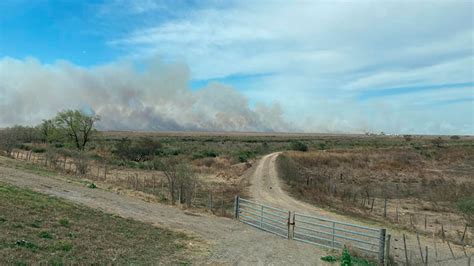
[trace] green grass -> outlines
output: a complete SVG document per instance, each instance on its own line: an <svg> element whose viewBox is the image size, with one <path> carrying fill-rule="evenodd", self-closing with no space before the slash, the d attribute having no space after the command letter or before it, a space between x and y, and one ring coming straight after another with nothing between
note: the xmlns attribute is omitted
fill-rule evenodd
<svg viewBox="0 0 474 266"><path fill-rule="evenodd" d="M172 263L176 264L190 262L190 253L183 243L194 240L184 234L154 227L150 225L132 220L118 217L31 191L0 183L0 265L22 264L50 264L54 265L73 264L153 264L160 262L167 264Z"/></svg>

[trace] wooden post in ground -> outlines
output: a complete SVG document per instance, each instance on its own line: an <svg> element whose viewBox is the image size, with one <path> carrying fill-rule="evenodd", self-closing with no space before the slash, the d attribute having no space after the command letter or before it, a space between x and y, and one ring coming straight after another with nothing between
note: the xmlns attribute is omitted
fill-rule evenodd
<svg viewBox="0 0 474 266"><path fill-rule="evenodd" d="M212 212L213 205L212 192L213 191L209 191L208 198L208 206L210 211Z"/></svg>
<svg viewBox="0 0 474 266"><path fill-rule="evenodd" d="M416 233L417 241L419 248L421 260L424 264L425 263L423 254L421 245L419 235L417 230Z"/></svg>
<svg viewBox="0 0 474 266"><path fill-rule="evenodd" d="M404 233L403 235L404 251L406 261L406 265L409 266L409 262L407 250L406 243L406 237Z"/></svg>
<svg viewBox="0 0 474 266"><path fill-rule="evenodd" d="M372 200L370 212L374 211L373 210L375 198L372 199Z"/></svg>
<svg viewBox="0 0 474 266"><path fill-rule="evenodd" d="M454 260L455 256L454 253L451 247L449 240L447 240L447 243L450 251L453 258Z"/></svg>
<svg viewBox="0 0 474 266"><path fill-rule="evenodd" d="M429 247L425 246L425 265L428 265L428 248Z"/></svg>
<svg viewBox="0 0 474 266"><path fill-rule="evenodd" d="M424 220L424 228L426 231L427 227L427 217L425 213Z"/></svg>
<svg viewBox="0 0 474 266"><path fill-rule="evenodd" d="M438 254L436 242L435 235L434 231L433 233L433 240L435 252L435 259L437 262L438 258Z"/></svg>
<svg viewBox="0 0 474 266"><path fill-rule="evenodd" d="M223 190L222 192L221 207L221 214L223 217L225 213L224 204L224 196L225 194Z"/></svg>
<svg viewBox="0 0 474 266"><path fill-rule="evenodd" d="M464 243L464 240L467 228L467 224L466 224L461 238L461 242Z"/></svg>
<svg viewBox="0 0 474 266"><path fill-rule="evenodd" d="M399 220L399 213L398 206L397 204L396 211L396 221L398 224Z"/></svg>
<svg viewBox="0 0 474 266"><path fill-rule="evenodd" d="M445 233L443 224L441 224L442 235L443 243L445 240Z"/></svg>
<svg viewBox="0 0 474 266"><path fill-rule="evenodd" d="M387 197L385 197L384 202L384 218L388 217L387 216Z"/></svg>

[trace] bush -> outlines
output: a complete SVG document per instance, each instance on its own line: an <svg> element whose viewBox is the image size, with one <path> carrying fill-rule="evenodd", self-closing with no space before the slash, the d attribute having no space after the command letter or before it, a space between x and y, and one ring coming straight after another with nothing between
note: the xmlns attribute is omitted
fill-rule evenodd
<svg viewBox="0 0 474 266"><path fill-rule="evenodd" d="M459 201L458 201L457 205L458 209L463 215L466 219L467 221L470 225L474 225L474 197L468 197L470 198L465 198Z"/></svg>
<svg viewBox="0 0 474 266"><path fill-rule="evenodd" d="M250 159L254 158L255 156L255 152L249 151L242 151L237 154L238 161L242 163L246 162Z"/></svg>
<svg viewBox="0 0 474 266"><path fill-rule="evenodd" d="M201 151L193 154L193 159L211 158L214 158L218 156L219 154L217 152L211 151Z"/></svg>
<svg viewBox="0 0 474 266"><path fill-rule="evenodd" d="M152 160L156 154L161 154L162 144L158 141L154 140L150 138L140 138L139 140L133 141L128 138L122 138L117 144L116 142L114 153L120 158L124 160L129 160L137 162Z"/></svg>
<svg viewBox="0 0 474 266"><path fill-rule="evenodd" d="M300 141L293 141L290 146L291 150L300 151L304 152L308 151L308 146L304 143Z"/></svg>
<svg viewBox="0 0 474 266"><path fill-rule="evenodd" d="M34 153L42 153L46 152L46 149L41 147L33 147L32 150Z"/></svg>

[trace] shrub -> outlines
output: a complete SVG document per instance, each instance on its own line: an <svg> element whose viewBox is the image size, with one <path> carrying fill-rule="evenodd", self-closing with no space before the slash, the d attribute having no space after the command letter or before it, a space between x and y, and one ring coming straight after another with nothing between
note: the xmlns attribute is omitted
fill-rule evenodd
<svg viewBox="0 0 474 266"><path fill-rule="evenodd" d="M65 218L61 219L60 218L59 223L60 225L65 227L69 226L69 220Z"/></svg>
<svg viewBox="0 0 474 266"><path fill-rule="evenodd" d="M218 156L218 153L213 151L200 151L193 154L193 159L210 158L214 158Z"/></svg>
<svg viewBox="0 0 474 266"><path fill-rule="evenodd" d="M291 150L300 151L304 152L308 151L308 146L304 143L300 141L293 141L290 146Z"/></svg>
<svg viewBox="0 0 474 266"><path fill-rule="evenodd" d="M53 237L50 233L46 231L43 231L39 233L39 237L41 238L48 239L52 239Z"/></svg>
<svg viewBox="0 0 474 266"><path fill-rule="evenodd" d="M46 152L46 149L41 147L33 147L32 150L34 153L42 153Z"/></svg>
<svg viewBox="0 0 474 266"><path fill-rule="evenodd" d="M464 216L469 224L474 225L474 197L468 197L470 198L465 198L459 201L458 201L457 205L458 209Z"/></svg>
<svg viewBox="0 0 474 266"><path fill-rule="evenodd" d="M255 157L255 153L251 151L242 151L237 154L238 161L242 163L246 162L250 159Z"/></svg>
<svg viewBox="0 0 474 266"><path fill-rule="evenodd" d="M158 141L154 140L150 138L140 138L139 140L133 141L128 138L123 138L115 145L115 149L113 152L120 158L124 160L129 160L137 162L143 161L152 160L156 154L161 154L162 144Z"/></svg>

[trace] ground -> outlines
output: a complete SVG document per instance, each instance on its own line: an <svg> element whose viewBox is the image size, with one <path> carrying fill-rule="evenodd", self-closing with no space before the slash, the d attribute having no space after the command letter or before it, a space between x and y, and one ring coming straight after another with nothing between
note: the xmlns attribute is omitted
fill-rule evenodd
<svg viewBox="0 0 474 266"><path fill-rule="evenodd" d="M187 248L188 244L196 241L182 233L178 233L132 220L119 217L59 199L2 183L0 183L0 264L29 264L33 263L50 264L76 264L86 262L94 264L106 264L111 262L119 264L149 264L159 260L165 263L188 263L197 252Z"/></svg>

